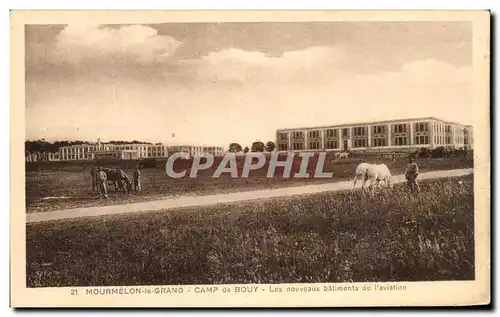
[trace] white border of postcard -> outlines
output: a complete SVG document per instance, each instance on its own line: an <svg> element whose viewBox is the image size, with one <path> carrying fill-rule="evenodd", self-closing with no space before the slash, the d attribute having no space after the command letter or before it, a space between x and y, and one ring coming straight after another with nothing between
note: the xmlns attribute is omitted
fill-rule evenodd
<svg viewBox="0 0 500 317"><path fill-rule="evenodd" d="M438 306L486 304L490 302L490 91L490 11L485 11L11 11L11 225L11 306L16 307L328 307L400 306ZM125 295L138 287L26 288L26 232L24 158L25 115L24 110L24 24L64 24L92 20L93 23L156 23L177 22L284 21L470 21L473 25L473 59L474 89L473 98L475 136L474 140L475 240L475 267L476 279L472 281L334 284L311 284L207 285L218 288L216 292L195 293L197 285L183 286L183 294L156 294L157 289L168 286L144 286L145 295ZM357 287L358 291L328 292L307 292L307 287L318 287L322 289L327 285ZM119 289L115 295L94 295L99 292L110 293L106 289ZM257 285L259 292L236 292L236 288L254 290ZM269 292L279 287L285 292ZM381 286L391 290L381 291ZM227 287L231 292L223 292ZM291 289L303 289L298 292Z"/></svg>

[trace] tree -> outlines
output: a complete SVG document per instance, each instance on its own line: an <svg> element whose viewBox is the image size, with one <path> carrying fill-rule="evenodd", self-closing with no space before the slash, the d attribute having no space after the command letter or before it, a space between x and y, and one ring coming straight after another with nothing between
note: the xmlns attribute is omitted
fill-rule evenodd
<svg viewBox="0 0 500 317"><path fill-rule="evenodd" d="M266 150L267 152L271 152L274 151L275 147L276 149L276 144L274 142L270 141L269 140L266 144Z"/></svg>
<svg viewBox="0 0 500 317"><path fill-rule="evenodd" d="M260 141L257 141L252 143L251 152L264 152L265 148L265 147L264 143Z"/></svg>
<svg viewBox="0 0 500 317"><path fill-rule="evenodd" d="M241 152L242 150L242 146L238 143L230 143L229 147L228 152L232 153Z"/></svg>
<svg viewBox="0 0 500 317"><path fill-rule="evenodd" d="M244 149L244 153L248 153L249 152L249 148L246 146Z"/></svg>

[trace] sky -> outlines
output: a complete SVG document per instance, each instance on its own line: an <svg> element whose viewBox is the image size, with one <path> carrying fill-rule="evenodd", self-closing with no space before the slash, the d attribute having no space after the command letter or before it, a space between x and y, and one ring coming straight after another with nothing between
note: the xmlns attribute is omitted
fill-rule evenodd
<svg viewBox="0 0 500 317"><path fill-rule="evenodd" d="M284 128L433 116L446 120L472 124L472 25L467 22L330 22L266 23L171 23L147 25L26 25L26 138L52 140L136 140L171 144L228 145L231 141L250 146L252 142L275 140L276 129Z"/></svg>

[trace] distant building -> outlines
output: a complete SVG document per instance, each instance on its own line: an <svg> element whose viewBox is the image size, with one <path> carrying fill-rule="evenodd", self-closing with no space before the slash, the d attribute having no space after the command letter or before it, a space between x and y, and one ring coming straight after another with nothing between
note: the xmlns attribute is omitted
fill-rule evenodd
<svg viewBox="0 0 500 317"><path fill-rule="evenodd" d="M278 129L276 133L276 145L278 151L365 151L369 152L386 151L408 151L423 148L433 148L440 147L460 149L464 148L469 150L473 148L473 130L471 126L453 122L449 122L432 117L382 121L325 126L282 129Z"/></svg>
<svg viewBox="0 0 500 317"><path fill-rule="evenodd" d="M147 157L165 157L168 153L167 147L163 145L141 144L120 144L102 143L99 141L95 144L86 144L66 146L59 148L59 154L60 160L66 161L67 160L89 160L105 158L122 159L137 159Z"/></svg>
<svg viewBox="0 0 500 317"><path fill-rule="evenodd" d="M58 152L54 153L50 152L34 152L30 153L26 153L26 161L29 162L52 161L55 161L59 160L59 154Z"/></svg>
<svg viewBox="0 0 500 317"><path fill-rule="evenodd" d="M210 153L217 156L224 154L224 149L220 147L210 146L195 146L191 145L171 146L165 145L160 143L156 144L119 144L103 143L98 139L97 143L89 144L74 145L61 147L57 153L33 153L26 156L26 161L52 161L90 160L107 158L121 160L135 160L145 158L157 158L168 157L169 154L182 151L186 152L191 156L201 153Z"/></svg>
<svg viewBox="0 0 500 317"><path fill-rule="evenodd" d="M169 152L172 153L180 152L187 153L189 156L194 157L194 156L206 153L211 154L214 156L222 156L225 152L224 148L223 147L211 146L205 146L183 145L177 145L175 146L169 146Z"/></svg>

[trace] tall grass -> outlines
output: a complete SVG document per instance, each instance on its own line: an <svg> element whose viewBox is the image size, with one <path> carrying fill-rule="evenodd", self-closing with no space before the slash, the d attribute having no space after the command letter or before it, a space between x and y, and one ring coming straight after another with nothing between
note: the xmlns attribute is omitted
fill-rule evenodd
<svg viewBox="0 0 500 317"><path fill-rule="evenodd" d="M373 197L360 191L341 192L216 206L174 211L145 213L31 224L27 225L27 286L32 287L66 286L245 283L409 281L464 280L474 279L474 238L473 177L466 177L424 181L420 194L409 194L403 186L395 186L393 191L381 192Z"/></svg>

